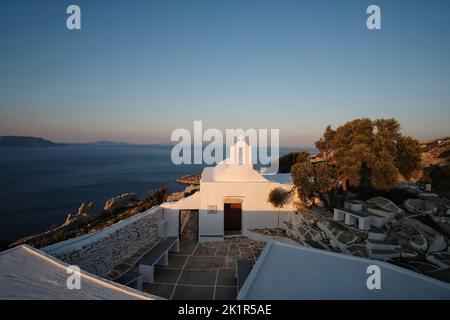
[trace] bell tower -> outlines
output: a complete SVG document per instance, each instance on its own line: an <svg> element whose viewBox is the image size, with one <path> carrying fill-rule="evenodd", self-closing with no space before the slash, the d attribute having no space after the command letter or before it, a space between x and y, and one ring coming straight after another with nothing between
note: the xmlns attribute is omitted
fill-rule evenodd
<svg viewBox="0 0 450 320"><path fill-rule="evenodd" d="M230 148L230 154L229 163L227 164L236 165L248 165L252 166L252 153L251 146L245 141L245 137L243 135L239 135L236 142Z"/></svg>

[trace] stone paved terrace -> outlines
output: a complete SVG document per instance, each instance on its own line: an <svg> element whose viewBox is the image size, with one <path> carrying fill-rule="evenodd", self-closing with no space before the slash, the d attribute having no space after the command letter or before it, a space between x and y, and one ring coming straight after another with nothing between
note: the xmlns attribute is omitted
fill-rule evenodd
<svg viewBox="0 0 450 320"><path fill-rule="evenodd" d="M241 236L227 238L222 242L197 243L195 242L180 242L180 253L169 253L169 264L163 267L155 266L155 279L154 283L144 283L143 288L145 292L160 296L168 299L181 300L190 299L221 300L236 300L237 290L235 275L236 260L241 259L246 259L252 266L259 256L265 244L261 242L256 242Z"/></svg>

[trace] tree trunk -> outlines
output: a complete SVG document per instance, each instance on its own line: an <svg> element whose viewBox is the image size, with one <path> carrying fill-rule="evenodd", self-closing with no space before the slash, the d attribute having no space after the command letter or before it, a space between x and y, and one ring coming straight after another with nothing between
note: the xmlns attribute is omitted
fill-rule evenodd
<svg viewBox="0 0 450 320"><path fill-rule="evenodd" d="M323 192L318 192L319 198L323 203L326 209L331 212L333 211L331 206L329 202L324 196L322 193Z"/></svg>

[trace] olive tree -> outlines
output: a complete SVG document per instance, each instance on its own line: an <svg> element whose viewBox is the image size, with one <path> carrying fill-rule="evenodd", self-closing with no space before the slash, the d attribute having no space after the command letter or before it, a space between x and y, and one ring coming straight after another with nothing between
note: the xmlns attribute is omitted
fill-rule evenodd
<svg viewBox="0 0 450 320"><path fill-rule="evenodd" d="M413 138L400 134L400 124L394 119L378 119L373 121L367 118L362 118L348 122L334 130L330 126L326 127L322 138L315 143L320 152L322 160L317 162L305 161L296 163L292 166L291 171L294 186L302 203L307 206L311 205L314 197L319 197L327 208L331 209L338 203L342 204L342 193L345 200L345 194L349 185L356 187L369 187L384 190L388 190L398 186L401 177L408 179L421 169L421 152L419 142ZM278 203L282 203L283 197L281 193L268 198L273 200L274 207Z"/></svg>

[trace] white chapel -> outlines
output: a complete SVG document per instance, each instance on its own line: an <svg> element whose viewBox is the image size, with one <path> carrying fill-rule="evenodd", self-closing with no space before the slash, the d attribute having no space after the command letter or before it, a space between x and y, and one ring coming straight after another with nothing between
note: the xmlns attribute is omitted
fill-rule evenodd
<svg viewBox="0 0 450 320"><path fill-rule="evenodd" d="M239 137L234 145L230 147L230 157L221 162L214 167L207 167L203 170L200 182L200 190L192 195L175 202L167 202L160 205L165 209L169 236L177 236L181 238L185 223L195 224L196 233L195 237L199 242L223 240L228 235L246 234L249 229L262 228L275 228L281 226L282 222L286 220L289 212L295 210L295 194L291 202L281 209L275 208L268 201L268 196L271 190L282 187L286 190L291 190L290 174L280 174L264 176L253 168L252 155L252 148L243 137Z"/></svg>

